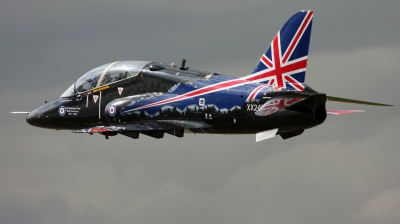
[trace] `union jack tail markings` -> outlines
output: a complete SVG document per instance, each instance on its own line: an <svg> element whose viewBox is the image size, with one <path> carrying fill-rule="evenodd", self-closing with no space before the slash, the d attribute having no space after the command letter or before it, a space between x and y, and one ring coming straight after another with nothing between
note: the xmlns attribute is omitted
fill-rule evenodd
<svg viewBox="0 0 400 224"><path fill-rule="evenodd" d="M304 80L307 63L308 47L312 23L313 12L311 11L297 13L291 18L283 28L275 37L272 42L269 49L262 56L259 63L256 67L251 75L245 77L248 81L261 82L270 81L269 84L273 86L275 90L283 88L288 88L287 83L295 90L304 91ZM287 36L290 35L290 23L297 23L295 22L290 22L295 16L304 16L296 31L289 41ZM298 46L303 36L308 39L302 44L307 44L307 46ZM282 49L284 44L282 42L289 43L285 49ZM299 74L296 79L293 75ZM284 32L288 29L287 33ZM281 52L285 50L283 54Z"/></svg>

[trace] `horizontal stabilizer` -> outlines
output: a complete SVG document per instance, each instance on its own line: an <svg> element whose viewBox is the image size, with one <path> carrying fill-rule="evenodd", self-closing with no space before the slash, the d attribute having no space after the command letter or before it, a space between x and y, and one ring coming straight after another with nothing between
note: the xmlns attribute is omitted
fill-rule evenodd
<svg viewBox="0 0 400 224"><path fill-rule="evenodd" d="M337 115L350 114L354 113L365 112L364 110L327 110L327 114L330 115Z"/></svg>
<svg viewBox="0 0 400 224"><path fill-rule="evenodd" d="M335 97L331 96L327 96L327 100L329 101L340 102L346 103L359 104L367 105L378 106L394 106L392 105L385 104L370 102L366 101L362 101L350 99Z"/></svg>

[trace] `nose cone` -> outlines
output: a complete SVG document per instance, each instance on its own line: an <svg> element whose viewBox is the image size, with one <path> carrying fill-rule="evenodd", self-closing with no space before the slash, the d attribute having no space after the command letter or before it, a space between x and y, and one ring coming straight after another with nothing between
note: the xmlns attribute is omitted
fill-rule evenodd
<svg viewBox="0 0 400 224"><path fill-rule="evenodd" d="M31 125L36 127L47 128L51 127L51 121L49 117L49 113L51 112L51 104L45 104L34 110L29 114L28 115L26 118L27 123Z"/></svg>
<svg viewBox="0 0 400 224"><path fill-rule="evenodd" d="M28 114L28 116L26 118L27 123L33 126L40 127L41 121L42 119L40 117L40 113L38 113L38 109L35 110Z"/></svg>

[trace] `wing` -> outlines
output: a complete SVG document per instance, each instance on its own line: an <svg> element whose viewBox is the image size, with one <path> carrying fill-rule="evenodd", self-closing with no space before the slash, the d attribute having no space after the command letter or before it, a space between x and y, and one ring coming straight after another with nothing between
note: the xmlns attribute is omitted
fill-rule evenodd
<svg viewBox="0 0 400 224"><path fill-rule="evenodd" d="M119 133L132 138L138 138L139 133L151 136L157 138L162 138L164 133L165 132L178 137L183 137L183 133L184 129L194 129L211 128L212 126L202 121L198 120L153 120L151 121L140 121L133 123L108 126L98 126L77 130L71 131L74 133L90 133L88 134L99 133L108 136L115 135Z"/></svg>

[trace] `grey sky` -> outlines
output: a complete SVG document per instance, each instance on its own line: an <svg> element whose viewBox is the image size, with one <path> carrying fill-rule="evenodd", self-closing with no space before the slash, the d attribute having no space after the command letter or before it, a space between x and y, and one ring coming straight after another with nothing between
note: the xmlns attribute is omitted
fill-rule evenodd
<svg viewBox="0 0 400 224"><path fill-rule="evenodd" d="M252 70L276 33L290 16L301 9L311 9L315 12L306 82L316 90L337 96L400 105L398 85L400 81L400 2L396 0L369 1L357 0L303 0L294 2L286 0L213 1L209 0L189 2L180 0L162 1L153 0L141 1L56 1L34 0L29 1L7 0L0 3L0 67L2 71L0 86L1 101L0 116L0 223L225 223L381 223L392 224L400 222L400 150L398 144L400 117L398 107L384 108L328 103L328 109L365 109L367 113L329 117L325 123L295 138L284 141L279 137L256 144L254 135L231 136L219 135L188 135L181 139L168 136L159 141L142 135L138 141L118 135L107 141L100 135L88 135L34 128L25 123L25 117L7 114L13 110L32 110L46 101L56 98L73 82L83 74L94 67L117 60L147 60L179 63L182 58L188 59L188 66L238 76L244 75Z"/></svg>

